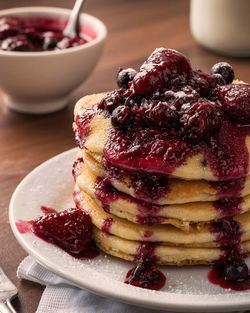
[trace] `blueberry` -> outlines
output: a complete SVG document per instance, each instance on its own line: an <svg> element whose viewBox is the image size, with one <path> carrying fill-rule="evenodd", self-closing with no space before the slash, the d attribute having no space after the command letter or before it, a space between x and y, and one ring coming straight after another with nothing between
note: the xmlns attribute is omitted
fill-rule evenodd
<svg viewBox="0 0 250 313"><path fill-rule="evenodd" d="M226 85L226 81L225 80L221 74L213 74L212 77L213 80L211 84L211 87L214 88L218 86Z"/></svg>
<svg viewBox="0 0 250 313"><path fill-rule="evenodd" d="M129 86L129 82L132 81L135 76L137 72L133 69L132 68L129 68L125 69L121 69L118 74L117 77L117 84L119 88L128 88Z"/></svg>
<svg viewBox="0 0 250 313"><path fill-rule="evenodd" d="M120 105L112 112L111 121L112 125L116 128L120 129L124 128L127 124L130 118L131 114L130 110L128 106Z"/></svg>
<svg viewBox="0 0 250 313"><path fill-rule="evenodd" d="M222 75L222 76L227 84L231 83L234 79L235 76L234 71L231 65L225 62L220 62L218 63L217 63L212 67L211 72L213 74L218 74Z"/></svg>
<svg viewBox="0 0 250 313"><path fill-rule="evenodd" d="M191 107L185 110L180 120L181 124L182 132L182 137L189 142L194 144L199 142L203 140L209 136L213 133L220 127L221 123L221 115L218 107L214 103L203 100L199 102L194 103Z"/></svg>
<svg viewBox="0 0 250 313"><path fill-rule="evenodd" d="M234 281L243 281L247 279L249 275L248 272L248 267L245 262L234 261L236 262L229 263L224 266L223 273L225 280Z"/></svg>

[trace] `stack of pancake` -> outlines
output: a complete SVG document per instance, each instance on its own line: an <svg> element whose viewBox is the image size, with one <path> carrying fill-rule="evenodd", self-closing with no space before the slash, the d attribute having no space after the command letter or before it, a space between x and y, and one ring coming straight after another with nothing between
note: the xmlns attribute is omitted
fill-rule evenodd
<svg viewBox="0 0 250 313"><path fill-rule="evenodd" d="M101 100L105 94L99 94L84 97L76 103L74 129L77 137L80 131L85 137L85 142L81 146L74 165L75 187L74 198L77 206L88 212L91 216L94 227L94 239L98 247L105 252L114 256L131 261L135 260L142 245L149 242L154 250L158 264L181 265L214 263L224 257L233 250L235 246L243 253L248 253L250 249L250 177L243 177L226 183L218 182L207 162L204 162L204 156L199 154L190 157L169 176L160 175L142 171L136 172L119 168L119 164L111 164L106 160L104 151L105 144L112 129L111 118L97 112L84 125L84 129L79 129L76 120L80 117ZM246 147L250 151L250 139L246 136ZM228 198L233 194L238 197Z"/></svg>

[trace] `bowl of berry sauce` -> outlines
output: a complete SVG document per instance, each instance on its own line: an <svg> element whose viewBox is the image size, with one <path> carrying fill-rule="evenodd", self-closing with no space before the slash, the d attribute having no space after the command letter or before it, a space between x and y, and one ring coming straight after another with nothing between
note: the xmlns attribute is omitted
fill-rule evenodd
<svg viewBox="0 0 250 313"><path fill-rule="evenodd" d="M19 112L35 114L51 113L59 110L66 106L69 101L70 93L82 83L90 75L96 64L100 56L107 33L105 25L98 19L93 16L86 14L80 14L78 34L74 39L63 35L63 30L66 24L71 11L67 9L47 7L25 7L5 10L0 11L0 88L4 95L4 101L7 107Z"/></svg>

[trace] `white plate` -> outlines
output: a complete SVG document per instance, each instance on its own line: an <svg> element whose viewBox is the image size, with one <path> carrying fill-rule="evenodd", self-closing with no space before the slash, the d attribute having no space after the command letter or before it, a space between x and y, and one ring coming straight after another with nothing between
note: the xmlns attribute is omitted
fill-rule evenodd
<svg viewBox="0 0 250 313"><path fill-rule="evenodd" d="M207 278L209 268L205 266L179 267L161 267L167 277L168 281L164 288L160 291L152 291L131 286L123 283L126 272L132 267L130 263L103 254L93 260L77 260L58 248L39 239L31 233L20 234L14 224L19 220L32 220L41 215L40 206L44 205L62 209L73 206L72 196L73 186L73 181L71 173L72 164L76 154L76 148L65 152L47 161L32 171L18 186L11 199L9 216L12 229L21 246L41 264L53 272L71 281L78 286L98 294L132 304L147 307L174 311L197 312L223 312L246 309L250 309L250 291L244 292L236 292L225 290L210 283Z"/></svg>

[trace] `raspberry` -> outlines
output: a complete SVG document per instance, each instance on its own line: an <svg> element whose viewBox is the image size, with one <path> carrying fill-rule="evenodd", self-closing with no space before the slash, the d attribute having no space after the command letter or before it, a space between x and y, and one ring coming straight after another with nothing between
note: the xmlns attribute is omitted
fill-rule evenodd
<svg viewBox="0 0 250 313"><path fill-rule="evenodd" d="M34 233L39 237L49 242L57 245L65 250L70 253L77 254L81 253L83 251L88 247L92 240L92 225L90 216L82 211L81 209L70 209L62 212L56 213L52 213L40 218L34 222L33 229Z"/></svg>
<svg viewBox="0 0 250 313"><path fill-rule="evenodd" d="M182 116L180 120L182 128L183 138L188 141L192 143L196 143L206 138L219 128L221 120L221 115L218 107L214 103L206 101L202 101L196 103L186 110Z"/></svg>
<svg viewBox="0 0 250 313"><path fill-rule="evenodd" d="M182 81L186 81L191 74L191 67L189 62L184 55L176 51L171 49L159 48L154 51L149 57L147 61L142 65L139 72L135 76L133 80L132 86L136 94L151 94L155 91L166 86L168 82L172 79L177 78Z"/></svg>
<svg viewBox="0 0 250 313"><path fill-rule="evenodd" d="M229 117L233 122L245 125L250 125L250 86L246 84L233 84L231 85L227 85L219 87L216 89L215 93L222 104L222 107L224 111Z"/></svg>

